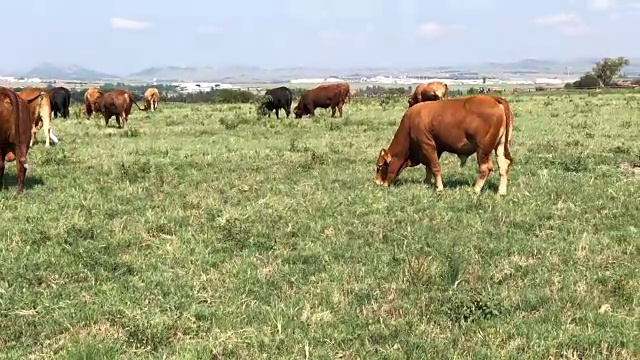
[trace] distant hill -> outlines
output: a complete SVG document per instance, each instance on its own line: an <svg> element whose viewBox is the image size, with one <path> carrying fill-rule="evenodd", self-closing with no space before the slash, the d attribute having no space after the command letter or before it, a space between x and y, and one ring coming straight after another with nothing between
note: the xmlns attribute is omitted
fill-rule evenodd
<svg viewBox="0 0 640 360"><path fill-rule="evenodd" d="M326 77L334 75L330 69L296 68L264 69L259 67L243 66L207 67L188 67L169 66L165 67L155 67L145 69L127 76L127 79L134 80L149 80L155 78L160 81L167 81L171 80L180 81L210 81L244 83L269 82L283 82L298 77Z"/></svg>
<svg viewBox="0 0 640 360"><path fill-rule="evenodd" d="M287 82L292 79L301 78L350 77L352 78L367 77L379 75L398 76L402 75L415 76L475 78L483 76L501 78L565 77L568 69L572 78L591 70L599 58L582 58L562 61L534 59L525 59L514 62L491 62L408 68L404 67L386 68L377 67L345 68L338 69L298 67L267 69L253 66L191 67L170 66L149 68L124 76L109 74L89 69L76 65L68 66L50 63L42 64L19 76L53 79L79 80L94 81L98 80L115 81L151 81L155 80L163 82L172 81L211 81L227 83L276 83ZM640 59L630 58L630 65L623 71L630 76L640 76Z"/></svg>
<svg viewBox="0 0 640 360"><path fill-rule="evenodd" d="M255 67L180 67L172 66L148 68L130 75L126 78L133 80L151 80L155 78L159 81L212 81L241 83L284 82L297 78L354 77L366 77L380 75L423 75L436 77L441 76L462 76L513 77L525 77L523 78L565 76L568 70L573 75L582 74L592 69L598 58L585 58L567 61L562 61L531 59L526 59L515 62L493 62L444 66L403 68L404 67L388 68L374 68L370 67L337 69L296 67L291 68L266 69ZM640 59L630 59L631 65L624 69L627 74L636 76L640 74Z"/></svg>
<svg viewBox="0 0 640 360"><path fill-rule="evenodd" d="M55 79L80 80L95 80L118 79L119 77L114 75L92 70L76 65L72 65L68 66L51 63L44 63L21 75L22 76L32 78Z"/></svg>

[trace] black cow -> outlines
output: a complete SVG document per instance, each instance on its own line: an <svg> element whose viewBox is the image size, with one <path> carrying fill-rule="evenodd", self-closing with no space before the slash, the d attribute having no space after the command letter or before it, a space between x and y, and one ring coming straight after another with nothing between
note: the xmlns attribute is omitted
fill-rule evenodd
<svg viewBox="0 0 640 360"><path fill-rule="evenodd" d="M265 92L265 98L260 104L258 109L258 113L262 116L267 115L270 117L271 111L275 110L276 118L280 119L279 118L279 109L283 108L288 119L291 112L292 94L289 88L283 86L271 89L270 89Z"/></svg>
<svg viewBox="0 0 640 360"><path fill-rule="evenodd" d="M48 91L50 99L51 105L51 109L55 118L57 118L59 113L63 118L67 119L69 116L69 110L71 95L70 91L66 88L62 87L57 87Z"/></svg>

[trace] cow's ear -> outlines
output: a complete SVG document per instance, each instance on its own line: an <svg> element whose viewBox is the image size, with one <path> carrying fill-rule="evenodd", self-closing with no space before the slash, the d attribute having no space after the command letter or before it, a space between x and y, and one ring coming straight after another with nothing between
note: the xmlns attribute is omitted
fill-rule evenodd
<svg viewBox="0 0 640 360"><path fill-rule="evenodd" d="M392 157L390 153L385 149L384 151L384 155L383 155L386 162L390 164L392 159Z"/></svg>

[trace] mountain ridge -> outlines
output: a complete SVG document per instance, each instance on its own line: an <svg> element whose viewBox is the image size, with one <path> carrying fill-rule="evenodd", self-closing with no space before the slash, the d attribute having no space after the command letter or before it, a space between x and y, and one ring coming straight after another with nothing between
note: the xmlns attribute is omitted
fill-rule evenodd
<svg viewBox="0 0 640 360"><path fill-rule="evenodd" d="M321 68L297 66L293 67L263 68L256 66L154 66L124 75L111 74L77 65L68 65L45 62L17 76L35 78L96 81L102 80L173 81L210 81L240 83L256 83L285 82L298 78L355 77L367 77L379 75L401 76L405 74L410 76L423 75L435 77L445 77L450 75L474 77L555 76L566 75L568 70L575 75L589 71L600 58L585 57L569 60L557 60L528 58L512 62L489 61L481 63L477 63L416 67L378 67L370 66L343 68ZM624 69L627 74L640 75L640 59L630 59L630 65Z"/></svg>

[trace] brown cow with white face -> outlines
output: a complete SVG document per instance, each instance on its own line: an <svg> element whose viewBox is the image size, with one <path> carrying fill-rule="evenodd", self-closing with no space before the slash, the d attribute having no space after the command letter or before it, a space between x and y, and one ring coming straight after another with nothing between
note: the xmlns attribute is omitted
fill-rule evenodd
<svg viewBox="0 0 640 360"><path fill-rule="evenodd" d="M408 99L409 108L421 102L431 101L435 101L445 99L448 95L448 85L445 83L436 81L418 85L412 94Z"/></svg>
<svg viewBox="0 0 640 360"><path fill-rule="evenodd" d="M103 114L105 121L105 126L108 126L109 119L114 115L119 128L123 128L128 122L128 117L131 112L132 104L135 104L138 109L142 111L147 111L148 109L140 107L132 97L129 91L125 90L113 90L98 98L96 105L96 112Z"/></svg>
<svg viewBox="0 0 640 360"><path fill-rule="evenodd" d="M55 135L52 135L53 132L51 124L52 114L52 108L50 96L50 93L44 89L32 87L26 88L17 93L21 98L29 103L32 113L32 115L35 120L32 126L32 134L30 144L32 147L36 139L37 131L43 129L45 136L45 143L46 147L50 147L50 139L53 139L56 144Z"/></svg>
<svg viewBox="0 0 640 360"><path fill-rule="evenodd" d="M154 112L157 110L160 98L160 94L157 88L153 87L148 89L147 89L144 94L145 105L145 109L149 109Z"/></svg>
<svg viewBox="0 0 640 360"><path fill-rule="evenodd" d="M96 112L98 98L102 96L103 92L97 87L93 87L88 89L85 93L84 98L84 102L82 108L82 114L87 117L88 120L91 116Z"/></svg>
<svg viewBox="0 0 640 360"><path fill-rule="evenodd" d="M9 162L16 161L18 183L17 194L22 194L24 190L27 167L28 150L30 145L32 124L35 120L32 115L31 109L28 103L25 101L12 90L4 87L0 87L0 190L4 189L4 178L5 162ZM41 98L36 97L35 101Z"/></svg>
<svg viewBox="0 0 640 360"><path fill-rule="evenodd" d="M487 95L478 95L468 97L420 103L413 106L406 111L388 148L380 151L376 166L376 184L388 186L401 172L404 168L424 164L426 168L426 183L430 182L432 175L436 180L436 191L441 192L443 188L439 158L443 152L458 154L464 162L468 156L476 153L479 167L479 174L473 189L478 193L482 190L488 176L493 169L491 151L495 152L500 174L499 195L505 195L507 190L507 179L513 160L510 149L513 127L513 115L509 103L503 98Z"/></svg>
<svg viewBox="0 0 640 360"><path fill-rule="evenodd" d="M315 88L305 91L302 95L293 111L296 118L301 118L305 115L315 116L315 109L320 108L331 108L332 113L331 117L335 117L336 109L337 109L341 118L343 115L343 107L347 99L350 99L350 94L348 84L336 83L338 84L327 84L318 86Z"/></svg>

